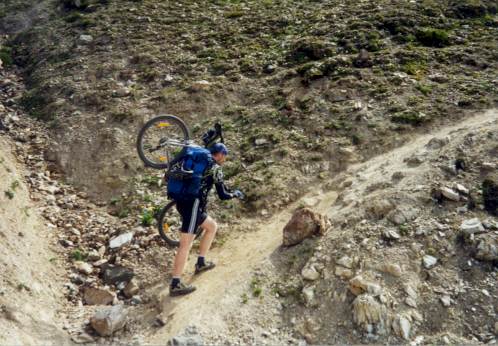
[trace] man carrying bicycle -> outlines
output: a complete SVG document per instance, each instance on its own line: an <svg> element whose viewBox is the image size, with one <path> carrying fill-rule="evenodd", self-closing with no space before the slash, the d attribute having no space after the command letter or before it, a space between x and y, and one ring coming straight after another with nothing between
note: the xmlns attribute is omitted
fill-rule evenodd
<svg viewBox="0 0 498 346"><path fill-rule="evenodd" d="M226 200L234 198L243 198L242 192L238 190L230 191L225 185L223 179L223 173L221 167L225 161L228 154L228 148L222 143L215 143L210 147L209 151L214 162L208 166L202 178L201 183L200 193L198 198L185 199L177 200L176 207L182 218L180 245L175 257L170 288L170 295L173 296L185 295L195 291L195 287L181 282L181 278L195 235L197 228L201 227L204 231L200 244L199 254L195 268L195 275L215 267L215 263L205 260L206 255L214 239L217 229L217 225L214 219L207 215L206 210L208 195L214 184L217 194L221 200Z"/></svg>

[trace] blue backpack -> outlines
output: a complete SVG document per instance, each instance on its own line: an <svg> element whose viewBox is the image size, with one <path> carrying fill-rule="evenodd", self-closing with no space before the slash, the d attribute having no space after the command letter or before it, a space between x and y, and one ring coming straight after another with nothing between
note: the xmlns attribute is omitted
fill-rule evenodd
<svg viewBox="0 0 498 346"><path fill-rule="evenodd" d="M208 168L212 167L213 159L209 150L201 147L188 146L183 149L179 156L174 159L166 175L167 179L167 193L168 197L174 200L188 200L198 198L200 197L201 189L202 179Z"/></svg>

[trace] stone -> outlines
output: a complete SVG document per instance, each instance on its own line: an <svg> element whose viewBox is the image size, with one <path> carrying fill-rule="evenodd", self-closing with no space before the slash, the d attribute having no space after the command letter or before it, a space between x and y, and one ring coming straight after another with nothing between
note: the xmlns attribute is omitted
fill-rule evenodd
<svg viewBox="0 0 498 346"><path fill-rule="evenodd" d="M411 324L408 318L402 315L397 317L393 325L393 329L396 334L406 340L410 340Z"/></svg>
<svg viewBox="0 0 498 346"><path fill-rule="evenodd" d="M259 138L255 139L255 142L254 142L256 146L261 146L265 145L269 143L267 139L265 138Z"/></svg>
<svg viewBox="0 0 498 346"><path fill-rule="evenodd" d="M368 51L364 49L361 49L359 53L355 59L353 61L353 65L358 68L366 68L371 67L373 66L373 62Z"/></svg>
<svg viewBox="0 0 498 346"><path fill-rule="evenodd" d="M418 217L420 210L410 205L401 205L387 214L387 219L396 225L401 225L412 221ZM395 233L391 233L395 236Z"/></svg>
<svg viewBox="0 0 498 346"><path fill-rule="evenodd" d="M336 266L335 273L335 275L341 278L346 280L352 278L354 274L350 269L344 268L340 266Z"/></svg>
<svg viewBox="0 0 498 346"><path fill-rule="evenodd" d="M126 324L128 312L123 305L116 305L109 308L102 308L97 311L90 320L90 323L93 329L101 336L109 336L118 330L122 329Z"/></svg>
<svg viewBox="0 0 498 346"><path fill-rule="evenodd" d="M87 259L92 262L93 262L97 261L101 259L101 256L98 251L95 250L91 250L88 254Z"/></svg>
<svg viewBox="0 0 498 346"><path fill-rule="evenodd" d="M451 297L447 295L443 295L440 299L441 302L444 307L449 307L451 304Z"/></svg>
<svg viewBox="0 0 498 346"><path fill-rule="evenodd" d="M108 290L98 288L88 287L84 289L83 300L86 305L111 305L114 299L114 294Z"/></svg>
<svg viewBox="0 0 498 346"><path fill-rule="evenodd" d="M168 346L203 346L204 342L202 337L195 326L188 326L181 334L174 337L168 341Z"/></svg>
<svg viewBox="0 0 498 346"><path fill-rule="evenodd" d="M303 291L302 291L306 306L312 306L314 302L315 292L314 293L314 288L311 286L310 286L303 288Z"/></svg>
<svg viewBox="0 0 498 346"><path fill-rule="evenodd" d="M124 295L128 298L130 298L137 294L139 291L139 287L135 279L131 279L133 280L130 280L123 290Z"/></svg>
<svg viewBox="0 0 498 346"><path fill-rule="evenodd" d="M76 344L84 344L96 342L92 336L85 332L81 332L81 333L71 338Z"/></svg>
<svg viewBox="0 0 498 346"><path fill-rule="evenodd" d="M313 281L317 280L320 276L320 273L316 271L316 269L312 266L308 267L306 266L302 269L301 273L302 277L306 280Z"/></svg>
<svg viewBox="0 0 498 346"><path fill-rule="evenodd" d="M483 181L482 186L482 195L484 206L486 211L493 215L498 216L498 185L496 181L490 178L488 178Z"/></svg>
<svg viewBox="0 0 498 346"><path fill-rule="evenodd" d="M429 255L425 255L423 258L423 264L426 269L429 269L435 266L438 260L434 257Z"/></svg>
<svg viewBox="0 0 498 346"><path fill-rule="evenodd" d="M118 265L107 265L103 271L103 279L104 283L114 285L120 282L128 282L134 277L134 273L131 269Z"/></svg>
<svg viewBox="0 0 498 346"><path fill-rule="evenodd" d="M413 298L409 297L408 296L405 300L405 303L409 306L415 308L417 308L417 304L415 300Z"/></svg>
<svg viewBox="0 0 498 346"><path fill-rule="evenodd" d="M439 149L443 147L449 143L449 139L448 137L442 138L438 138L434 137L426 144L426 148L434 150Z"/></svg>
<svg viewBox="0 0 498 346"><path fill-rule="evenodd" d="M478 218L471 218L473 219L468 219L463 221L460 226L460 230L464 233L463 234L468 236L472 234L481 233L485 231L485 230L481 222Z"/></svg>
<svg viewBox="0 0 498 346"><path fill-rule="evenodd" d="M93 42L93 37L91 35L87 35L83 34L79 36L79 40L84 43L89 43Z"/></svg>
<svg viewBox="0 0 498 346"><path fill-rule="evenodd" d="M284 228L283 233L283 246L289 246L298 244L305 239L315 235L323 235L326 231L326 220L324 216L314 212L308 208L302 208L295 211L291 219Z"/></svg>
<svg viewBox="0 0 498 346"><path fill-rule="evenodd" d="M498 261L498 236L491 234L486 234L479 237L476 249L476 256L475 254L476 259L487 261Z"/></svg>
<svg viewBox="0 0 498 346"><path fill-rule="evenodd" d="M93 271L93 267L89 264L85 262L81 261L78 261L74 262L74 268L80 272L86 274L86 275L90 275Z"/></svg>
<svg viewBox="0 0 498 346"><path fill-rule="evenodd" d="M360 275L356 276L350 280L349 284L349 288L351 292L355 295L359 295L365 293L369 293L372 295L377 296L381 294L382 292L381 286L377 284L369 281L365 279Z"/></svg>
<svg viewBox="0 0 498 346"><path fill-rule="evenodd" d="M383 237L388 240L396 240L400 239L400 235L394 230L392 229L388 229L383 231Z"/></svg>
<svg viewBox="0 0 498 346"><path fill-rule="evenodd" d="M120 235L110 240L109 245L110 249L114 249L119 248L131 242L133 238L133 232L129 232Z"/></svg>
<svg viewBox="0 0 498 346"><path fill-rule="evenodd" d="M205 80L200 80L192 83L191 88L191 90L195 92L206 91L210 90L212 83L209 82Z"/></svg>
<svg viewBox="0 0 498 346"><path fill-rule="evenodd" d="M374 297L368 294L364 294L355 298L353 302L353 320L355 324L361 327L366 331L369 325L375 325L379 324L384 325L387 315L386 307L378 302Z"/></svg>
<svg viewBox="0 0 498 346"><path fill-rule="evenodd" d="M444 187L440 189L442 196L443 196L447 199L453 201L459 201L460 199L460 195L452 189L451 189L447 187Z"/></svg>
<svg viewBox="0 0 498 346"><path fill-rule="evenodd" d="M407 295L414 300L417 300L418 296L418 295L415 289L414 289L412 285L408 284L407 283L404 287L404 290Z"/></svg>
<svg viewBox="0 0 498 346"><path fill-rule="evenodd" d="M393 263L384 263L382 267L382 271L386 273L390 274L396 277L400 277L402 275L402 271L401 267L397 264Z"/></svg>
<svg viewBox="0 0 498 346"><path fill-rule="evenodd" d="M343 256L343 257L336 261L336 264L342 266L346 268L352 269L354 263L352 258L347 256Z"/></svg>
<svg viewBox="0 0 498 346"><path fill-rule="evenodd" d="M469 189L467 189L464 185L460 184L456 184L455 187L458 192L463 195L466 195L466 197L469 193Z"/></svg>

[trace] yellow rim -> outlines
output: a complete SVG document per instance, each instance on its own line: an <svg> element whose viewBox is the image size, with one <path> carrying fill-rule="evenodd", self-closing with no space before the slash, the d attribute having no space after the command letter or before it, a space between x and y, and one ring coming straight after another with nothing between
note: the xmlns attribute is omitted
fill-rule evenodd
<svg viewBox="0 0 498 346"><path fill-rule="evenodd" d="M157 128L162 128L171 126L171 124L166 122L161 122L157 124L156 125Z"/></svg>
<svg viewBox="0 0 498 346"><path fill-rule="evenodd" d="M170 227L169 226L167 223L163 223L163 231L165 232L169 232Z"/></svg>
<svg viewBox="0 0 498 346"><path fill-rule="evenodd" d="M160 156L159 159L159 161L163 162L167 161L167 157L163 156Z"/></svg>

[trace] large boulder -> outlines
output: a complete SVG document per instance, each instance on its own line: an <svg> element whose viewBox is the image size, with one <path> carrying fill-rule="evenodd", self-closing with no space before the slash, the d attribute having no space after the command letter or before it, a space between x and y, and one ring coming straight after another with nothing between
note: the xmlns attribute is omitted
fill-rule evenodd
<svg viewBox="0 0 498 346"><path fill-rule="evenodd" d="M84 291L84 300L85 304L90 305L108 305L113 303L114 297L113 293L106 289L95 288L91 287L87 287Z"/></svg>
<svg viewBox="0 0 498 346"><path fill-rule="evenodd" d="M123 305L116 305L109 308L105 308L98 310L90 320L90 323L93 329L101 336L109 336L118 330L122 329L126 323L128 312Z"/></svg>
<svg viewBox="0 0 498 346"><path fill-rule="evenodd" d="M488 178L483 181L482 186L482 192L483 200L485 208L490 214L498 216L498 185L496 181L492 179Z"/></svg>
<svg viewBox="0 0 498 346"><path fill-rule="evenodd" d="M291 219L284 228L283 233L283 245L288 246L295 245L314 235L323 235L326 230L326 218L308 208L302 208L295 211Z"/></svg>

